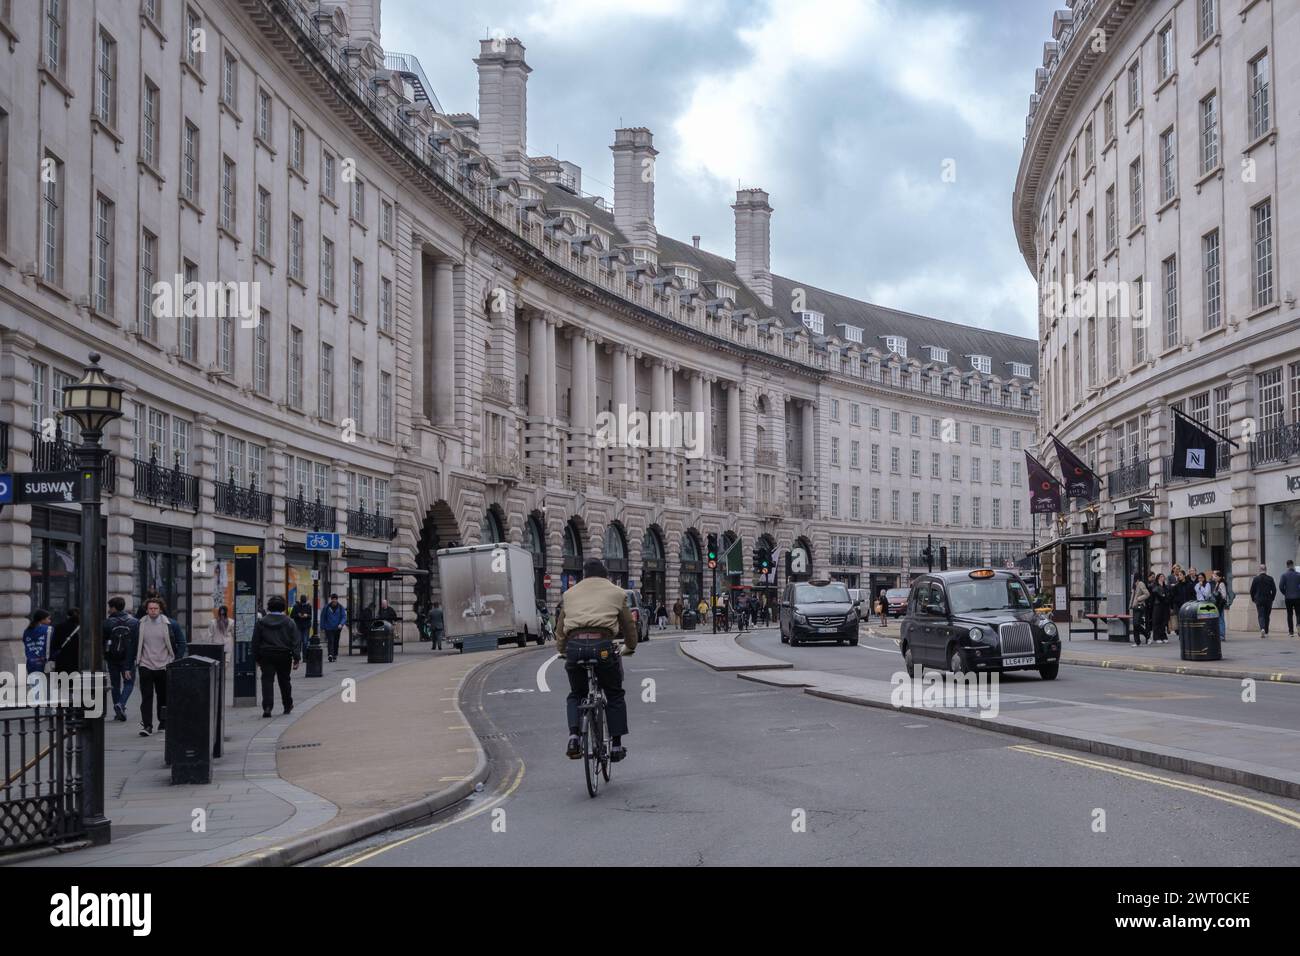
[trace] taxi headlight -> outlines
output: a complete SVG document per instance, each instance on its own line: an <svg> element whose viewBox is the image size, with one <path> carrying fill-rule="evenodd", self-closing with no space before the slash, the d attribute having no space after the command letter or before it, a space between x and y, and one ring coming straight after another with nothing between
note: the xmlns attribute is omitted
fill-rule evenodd
<svg viewBox="0 0 1300 956"><path fill-rule="evenodd" d="M1041 627L1042 632L1049 638L1055 638L1058 634L1058 630L1055 624L1050 621L1045 621Z"/></svg>
<svg viewBox="0 0 1300 956"><path fill-rule="evenodd" d="M974 627L969 630L968 635L969 640L976 643L982 642L984 633L982 629L977 627Z"/></svg>

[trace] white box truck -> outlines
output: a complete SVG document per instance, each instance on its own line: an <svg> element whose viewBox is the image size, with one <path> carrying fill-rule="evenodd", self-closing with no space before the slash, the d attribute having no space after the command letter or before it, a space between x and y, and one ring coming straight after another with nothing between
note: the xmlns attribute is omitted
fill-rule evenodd
<svg viewBox="0 0 1300 956"><path fill-rule="evenodd" d="M522 648L530 638L540 645L545 639L535 597L533 556L527 549L511 544L487 544L444 549L437 552L446 639L463 652L492 649L503 643L515 642Z"/></svg>

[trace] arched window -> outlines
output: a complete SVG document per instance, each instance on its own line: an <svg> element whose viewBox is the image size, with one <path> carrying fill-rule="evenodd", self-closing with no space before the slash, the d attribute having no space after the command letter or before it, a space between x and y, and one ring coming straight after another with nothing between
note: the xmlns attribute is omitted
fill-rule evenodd
<svg viewBox="0 0 1300 956"><path fill-rule="evenodd" d="M610 524L606 531L604 539L604 559L626 559L626 548L622 532L617 525Z"/></svg>
<svg viewBox="0 0 1300 956"><path fill-rule="evenodd" d="M647 529L644 536L642 546L642 556L644 560L662 561L664 557L663 549L658 536L653 529Z"/></svg>
<svg viewBox="0 0 1300 956"><path fill-rule="evenodd" d="M524 546L532 553L534 565L539 567L545 565L545 551L544 536L537 518L530 516L526 522Z"/></svg>
<svg viewBox="0 0 1300 956"><path fill-rule="evenodd" d="M505 537L499 518L493 510L489 509L485 514L481 523L481 543L488 544L504 543Z"/></svg>
<svg viewBox="0 0 1300 956"><path fill-rule="evenodd" d="M563 543L563 558L577 559L579 568L583 557L583 552L580 539L574 526L571 522L565 525Z"/></svg>
<svg viewBox="0 0 1300 956"><path fill-rule="evenodd" d="M698 562L701 560L698 542L697 542L693 533L687 531L682 538L680 558L682 562Z"/></svg>

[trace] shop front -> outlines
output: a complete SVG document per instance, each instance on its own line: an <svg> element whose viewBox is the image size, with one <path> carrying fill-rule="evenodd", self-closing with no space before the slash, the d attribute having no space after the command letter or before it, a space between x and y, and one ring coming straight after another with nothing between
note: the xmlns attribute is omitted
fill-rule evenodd
<svg viewBox="0 0 1300 956"><path fill-rule="evenodd" d="M704 565L701 559L699 543L693 531L688 531L682 536L680 550L679 587L683 605L693 608L697 606L704 592L703 583L703 573Z"/></svg>
<svg viewBox="0 0 1300 956"><path fill-rule="evenodd" d="M187 635L192 634L195 623L192 618L192 533L190 529L138 521L134 522L134 556L133 595L136 609L140 608L147 593L156 593L165 603L167 615L181 624ZM205 630L207 622L199 622Z"/></svg>
<svg viewBox="0 0 1300 956"><path fill-rule="evenodd" d="M1230 479L1224 478L1212 482L1170 489L1168 501L1171 533L1171 563L1178 563L1185 569L1193 568L1208 573L1213 570L1231 573L1232 489ZM1170 569L1156 569L1167 574Z"/></svg>
<svg viewBox="0 0 1300 956"><path fill-rule="evenodd" d="M582 579L584 558L584 553L580 533L575 523L571 520L565 526L563 534L561 580L561 593Z"/></svg>
<svg viewBox="0 0 1300 956"><path fill-rule="evenodd" d="M32 610L43 609L50 613L55 626L61 624L68 611L79 606L81 554L80 511L32 505L31 523L30 596ZM107 540L106 533L102 532L102 540Z"/></svg>
<svg viewBox="0 0 1300 956"><path fill-rule="evenodd" d="M330 552L308 551L304 543L287 542L285 546L285 600L291 608L301 594L311 601L313 593L313 570L319 573L319 593L327 596L333 590L339 590L332 579L330 569ZM380 555L378 564L386 564L386 556Z"/></svg>
<svg viewBox="0 0 1300 956"><path fill-rule="evenodd" d="M1259 514L1260 561L1268 566L1270 574L1277 580L1285 569L1287 560L1292 560L1300 567L1300 463L1288 469L1257 475L1256 485Z"/></svg>
<svg viewBox="0 0 1300 956"><path fill-rule="evenodd" d="M649 528L644 535L642 545L642 569L640 585L643 599L647 606L657 608L661 605L669 606L666 591L666 564L662 542L655 528Z"/></svg>
<svg viewBox="0 0 1300 956"><path fill-rule="evenodd" d="M216 562L210 581L213 616L223 605L238 629L239 622L236 616L237 581L236 562L237 557L250 558L255 564L256 601L259 605L263 601L262 590L265 542L261 539L219 533L215 536L214 549ZM207 621L197 621L200 631L206 627Z"/></svg>
<svg viewBox="0 0 1300 956"><path fill-rule="evenodd" d="M612 524L607 527L604 538L603 562L608 573L608 579L613 583L623 588L629 587L629 566L627 556L627 544L622 530L617 524Z"/></svg>

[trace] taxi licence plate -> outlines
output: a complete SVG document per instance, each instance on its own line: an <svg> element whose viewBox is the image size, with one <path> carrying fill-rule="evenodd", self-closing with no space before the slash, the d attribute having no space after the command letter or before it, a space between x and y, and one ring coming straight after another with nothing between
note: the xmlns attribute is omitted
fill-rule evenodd
<svg viewBox="0 0 1300 956"><path fill-rule="evenodd" d="M1014 657L1005 659L1001 662L1004 667L1026 666L1033 666L1036 662L1035 657Z"/></svg>
<svg viewBox="0 0 1300 956"><path fill-rule="evenodd" d="M819 633L836 633L838 629L832 626L833 627L820 627L817 629Z"/></svg>

